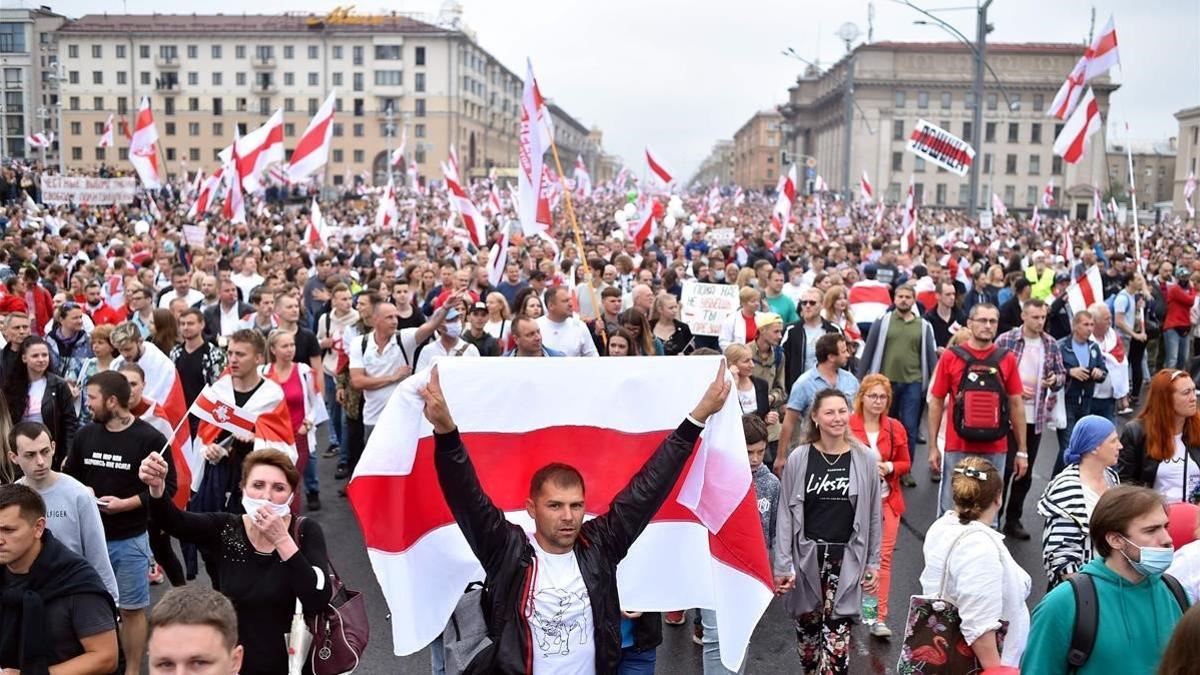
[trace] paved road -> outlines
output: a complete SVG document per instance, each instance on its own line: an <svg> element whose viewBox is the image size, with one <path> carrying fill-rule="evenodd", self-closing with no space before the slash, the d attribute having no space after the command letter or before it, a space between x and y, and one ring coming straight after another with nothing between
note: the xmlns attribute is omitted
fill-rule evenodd
<svg viewBox="0 0 1200 675"><path fill-rule="evenodd" d="M319 468L324 509L311 516L323 526L330 555L349 585L366 593L372 635L363 666L356 673L363 675L423 675L430 672L427 650L407 657L393 656L386 604L370 567L358 525L345 499L338 498L336 489L345 483L333 480L334 461L321 458ZM918 447L913 471L918 486L904 490L907 508L898 538L892 571L892 615L887 622L898 636L906 616L906 598L919 591L918 579L924 564L921 551L924 531L935 518L937 485L929 481L925 447ZM747 674L800 672L790 622L778 600L772 603L754 633L748 656ZM1037 460L1024 525L1035 536L1028 543L1006 540L1015 559L1033 575L1033 591L1029 601L1031 609L1046 590L1041 576L1040 547L1041 524L1032 505L1048 480L1058 446L1052 433L1042 439L1042 452ZM690 675L702 672L699 647L692 642L690 625L680 627L664 626L664 642L658 651L657 673ZM855 627L851 673L894 673L899 651L899 636L887 642L867 635L863 627ZM154 600L160 596L165 587L155 587Z"/></svg>

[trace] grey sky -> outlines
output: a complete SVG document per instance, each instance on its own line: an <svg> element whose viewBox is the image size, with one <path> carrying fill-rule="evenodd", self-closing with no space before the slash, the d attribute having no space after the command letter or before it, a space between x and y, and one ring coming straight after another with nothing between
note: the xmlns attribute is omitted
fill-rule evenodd
<svg viewBox="0 0 1200 675"><path fill-rule="evenodd" d="M464 0L464 19L484 47L520 75L526 55L532 59L542 92L586 125L603 129L606 151L621 155L633 170L643 171L642 147L649 143L680 179L687 179L717 139L728 138L757 110L782 103L802 64L779 53L790 45L806 58L830 65L845 52L835 33L843 22L856 22L866 39L868 1L758 0L718 3L711 0L589 0ZM1200 104L1200 2L1193 0L1096 1L1096 30L1114 13L1124 70L1112 76L1123 85L1113 98L1110 140L1123 138L1126 119L1135 139L1163 139L1178 132L1173 112ZM989 16L995 28L988 39L999 42L1084 42L1088 34L1091 5L1073 0L994 0ZM874 40L943 41L951 38L938 28L912 25L919 14L891 0L875 1ZM145 13L162 10L163 3L153 0L48 0L55 10L74 17L88 12ZM326 12L337 3L296 0L258 0L251 5L257 13L292 11ZM396 11L437 13L439 0L405 0L392 3L360 2L356 12ZM178 6L179 12L240 12L248 5L242 0L210 0L201 6ZM975 14L970 10L941 12L940 16L973 38ZM924 9L969 5L969 0L914 0Z"/></svg>

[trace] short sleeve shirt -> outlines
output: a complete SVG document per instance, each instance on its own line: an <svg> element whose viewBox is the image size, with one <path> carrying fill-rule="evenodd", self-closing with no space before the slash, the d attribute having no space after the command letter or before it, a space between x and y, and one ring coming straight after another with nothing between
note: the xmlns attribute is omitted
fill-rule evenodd
<svg viewBox="0 0 1200 675"><path fill-rule="evenodd" d="M70 660L84 653L81 639L101 634L116 629L115 617L107 599L95 594L76 594L50 600L45 606L46 625L48 630L47 641L49 648L49 664L54 665ZM10 574L9 578L12 582L7 589L15 591L23 590L26 584L25 575ZM17 663L1 663L0 667L17 668Z"/></svg>
<svg viewBox="0 0 1200 675"><path fill-rule="evenodd" d="M930 387L930 395L939 399L945 398L949 393L950 397L947 407L945 431L946 441L945 448L949 451L990 454L1007 452L1007 438L989 442L968 442L959 437L954 427L954 403L953 396L965 371L966 363L948 348L941 356L935 377ZM1006 393L1010 396L1020 396L1024 390L1015 357L1010 351L1000 361L1001 379ZM976 350L965 344L962 348L979 360L986 358L996 349L994 344L983 350Z"/></svg>
<svg viewBox="0 0 1200 675"><path fill-rule="evenodd" d="M416 327L399 331L380 349L373 332L365 336L365 353L363 336L357 336L349 343L349 369L362 368L365 374L370 377L382 377L394 374L401 366L410 365L416 350ZM399 383L393 383L381 388L363 391L363 424L369 426L375 426L392 392Z"/></svg>

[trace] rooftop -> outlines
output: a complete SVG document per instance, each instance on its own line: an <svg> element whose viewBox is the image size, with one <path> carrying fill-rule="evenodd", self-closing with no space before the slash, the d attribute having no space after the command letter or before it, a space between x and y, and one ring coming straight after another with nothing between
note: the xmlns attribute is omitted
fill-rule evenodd
<svg viewBox="0 0 1200 675"><path fill-rule="evenodd" d="M1026 54L1061 54L1082 55L1087 45L1082 44L1066 43L1010 43L988 42L986 46L987 53ZM881 41L860 45L855 49L875 49L911 52L916 51L938 51L947 52L968 51L968 47L963 43L956 41L924 42L909 42Z"/></svg>
<svg viewBox="0 0 1200 675"><path fill-rule="evenodd" d="M322 30L343 33L403 33L444 34L457 32L400 14L380 15L348 15L340 17L300 13L280 14L156 14L89 14L64 24L58 31L63 34L130 33L174 33L189 34L214 32L237 33L306 33Z"/></svg>

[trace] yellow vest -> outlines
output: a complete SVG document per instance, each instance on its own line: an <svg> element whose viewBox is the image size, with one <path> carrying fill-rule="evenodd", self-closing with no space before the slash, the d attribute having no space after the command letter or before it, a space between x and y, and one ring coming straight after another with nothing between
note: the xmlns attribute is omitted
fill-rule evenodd
<svg viewBox="0 0 1200 675"><path fill-rule="evenodd" d="M1025 277L1031 283L1032 289L1032 297L1045 301L1049 301L1053 293L1053 289L1055 273L1051 268L1047 267L1039 280L1035 267L1028 267L1025 271Z"/></svg>

